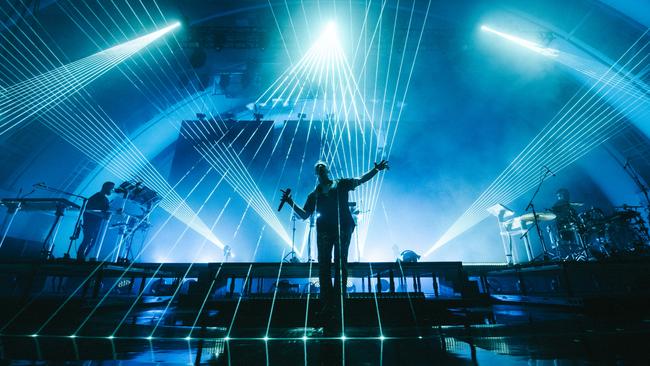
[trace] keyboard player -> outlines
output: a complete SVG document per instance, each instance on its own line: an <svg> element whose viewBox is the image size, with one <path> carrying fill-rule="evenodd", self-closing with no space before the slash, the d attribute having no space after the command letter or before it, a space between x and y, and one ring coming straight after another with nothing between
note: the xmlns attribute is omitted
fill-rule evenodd
<svg viewBox="0 0 650 366"><path fill-rule="evenodd" d="M85 261L86 256L91 252L97 242L102 224L102 220L106 217L106 214L109 210L109 201L107 197L112 193L115 187L115 183L111 182L105 182L102 186L101 190L93 195L88 199L83 217L83 223L82 227L83 231L83 239L77 250L77 261Z"/></svg>

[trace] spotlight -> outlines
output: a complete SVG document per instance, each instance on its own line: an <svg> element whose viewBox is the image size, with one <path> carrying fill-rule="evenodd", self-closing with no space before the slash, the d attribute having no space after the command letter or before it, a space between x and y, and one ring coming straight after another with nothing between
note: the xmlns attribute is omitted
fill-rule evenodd
<svg viewBox="0 0 650 366"><path fill-rule="evenodd" d="M306 342L308 338L305 334L302 338L302 340Z"/></svg>
<svg viewBox="0 0 650 366"><path fill-rule="evenodd" d="M263 340L266 342L268 342L269 338L270 337L266 336L262 338L264 339Z"/></svg>
<svg viewBox="0 0 650 366"><path fill-rule="evenodd" d="M340 337L341 341L343 341L344 342L347 338L345 335L343 335Z"/></svg>
<svg viewBox="0 0 650 366"><path fill-rule="evenodd" d="M415 251L409 250L405 250L401 252L400 257L398 260L399 261L407 263L416 263L422 257L414 252Z"/></svg>
<svg viewBox="0 0 650 366"><path fill-rule="evenodd" d="M324 47L336 45L338 43L338 39L336 23L330 20L326 25L319 41L320 41Z"/></svg>

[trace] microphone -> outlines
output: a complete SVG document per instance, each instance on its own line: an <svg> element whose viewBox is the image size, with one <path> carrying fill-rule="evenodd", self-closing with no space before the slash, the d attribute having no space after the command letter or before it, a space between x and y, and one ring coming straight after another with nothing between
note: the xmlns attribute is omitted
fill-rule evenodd
<svg viewBox="0 0 650 366"><path fill-rule="evenodd" d="M552 173L550 174L555 177L556 176L555 172L554 174L552 170L545 165L542 166L546 169L546 170L548 173Z"/></svg>
<svg viewBox="0 0 650 366"><path fill-rule="evenodd" d="M286 191L281 191L283 194L283 196L279 205L278 210L278 211L282 211L281 210L284 205L286 201L285 197L288 197L291 192L291 189L289 188L287 188Z"/></svg>

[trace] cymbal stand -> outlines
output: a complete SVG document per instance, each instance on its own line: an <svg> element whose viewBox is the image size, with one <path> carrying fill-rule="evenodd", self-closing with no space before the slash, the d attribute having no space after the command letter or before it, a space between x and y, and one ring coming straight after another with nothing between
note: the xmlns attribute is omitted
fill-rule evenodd
<svg viewBox="0 0 650 366"><path fill-rule="evenodd" d="M549 168L545 167L544 173L541 177L538 185L525 210L526 212L532 210L534 222L534 226L538 235L542 249L542 253L533 259L533 261L537 261L541 257L543 262L549 261L551 257L546 245L542 231L540 227L537 213L533 202L540 190L545 179L550 175L553 175ZM521 236L523 237L528 235L531 227Z"/></svg>

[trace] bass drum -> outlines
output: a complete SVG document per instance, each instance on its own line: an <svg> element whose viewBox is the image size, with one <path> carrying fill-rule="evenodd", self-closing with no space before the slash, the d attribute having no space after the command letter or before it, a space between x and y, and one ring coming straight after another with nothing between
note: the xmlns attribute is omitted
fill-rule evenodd
<svg viewBox="0 0 650 366"><path fill-rule="evenodd" d="M609 245L609 249L612 255L623 255L632 252L634 249L634 245L639 239L638 231L637 233L632 222L639 217L639 213L629 210L621 211L615 213L607 219L607 237Z"/></svg>
<svg viewBox="0 0 650 366"><path fill-rule="evenodd" d="M606 214L599 208L591 208L591 209L581 213L578 215L582 230L587 233L596 234L605 234Z"/></svg>
<svg viewBox="0 0 650 366"><path fill-rule="evenodd" d="M589 253L593 258L600 259L610 256L610 240L608 232L609 226L605 213L599 208L592 207L592 208L578 215L581 225L581 237Z"/></svg>

